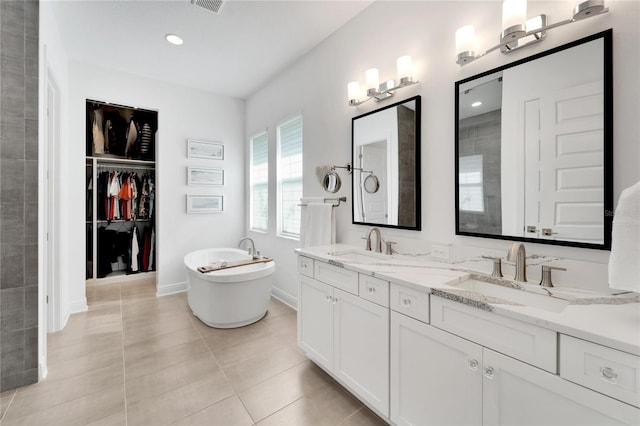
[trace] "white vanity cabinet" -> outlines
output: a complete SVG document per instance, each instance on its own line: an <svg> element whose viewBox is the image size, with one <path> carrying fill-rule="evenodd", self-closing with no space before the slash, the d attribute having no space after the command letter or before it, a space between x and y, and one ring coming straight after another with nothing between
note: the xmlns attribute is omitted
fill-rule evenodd
<svg viewBox="0 0 640 426"><path fill-rule="evenodd" d="M391 317L391 420L398 425L437 425L448 424L519 425L524 424L547 425L597 425L640 424L639 411L633 407L570 382L555 374L492 350L468 339L473 332L466 329L464 338L393 311ZM543 335L546 330L531 328L535 326L495 316L496 320L504 319L503 327L508 327L508 335L525 346L530 354L537 353L538 357L527 357L531 360L547 359L547 349L554 357L557 353L555 344L543 350L539 343L550 340ZM432 320L438 312L445 312L446 325L456 329L455 324L460 318L469 323L473 317L478 322L469 329L483 332L481 318L489 314L475 308L431 296ZM487 334L479 339L500 346L501 350L511 348L496 340L491 331L483 330ZM442 308L450 305L453 311ZM542 366L549 367L546 361ZM542 341L538 332L542 332Z"/></svg>
<svg viewBox="0 0 640 426"><path fill-rule="evenodd" d="M311 359L331 374L350 391L393 425L640 425L640 357L635 355L559 333L543 322L521 320L495 312L495 307L469 299L458 301L455 294L448 294L453 300L429 292L429 282L421 282L424 287L396 283L342 267L338 264L299 256L298 343Z"/></svg>
<svg viewBox="0 0 640 426"><path fill-rule="evenodd" d="M389 407L389 309L385 307L357 296L358 273L346 270L332 272L331 268L337 267L315 261L315 272L320 271L320 278L330 280L334 284L343 288L355 289L356 295L313 278L299 275L300 282L298 304L298 343L311 359L331 373L351 391L382 414L388 417ZM341 274L345 278L344 282L333 281Z"/></svg>
<svg viewBox="0 0 640 426"><path fill-rule="evenodd" d="M560 377L483 347L483 425L591 425L595 426L610 425L638 425L640 421L639 411L631 406L565 380Z"/></svg>
<svg viewBox="0 0 640 426"><path fill-rule="evenodd" d="M478 345L396 312L391 312L391 405L390 418L396 425L480 425L482 421L482 347Z"/></svg>

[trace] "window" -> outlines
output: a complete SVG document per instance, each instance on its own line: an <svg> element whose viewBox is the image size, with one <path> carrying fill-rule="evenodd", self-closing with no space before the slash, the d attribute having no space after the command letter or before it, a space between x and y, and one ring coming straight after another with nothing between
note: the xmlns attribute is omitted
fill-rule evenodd
<svg viewBox="0 0 640 426"><path fill-rule="evenodd" d="M483 176L483 155L460 156L459 165L459 202L460 210L472 212L484 212Z"/></svg>
<svg viewBox="0 0 640 426"><path fill-rule="evenodd" d="M268 134L264 132L252 138L250 142L250 226L251 229L266 231L268 227Z"/></svg>
<svg viewBox="0 0 640 426"><path fill-rule="evenodd" d="M297 117L278 126L277 130L278 182L278 234L286 236L299 237L300 231L300 217L301 213L299 203L302 196L302 145L303 141L302 124L302 116Z"/></svg>

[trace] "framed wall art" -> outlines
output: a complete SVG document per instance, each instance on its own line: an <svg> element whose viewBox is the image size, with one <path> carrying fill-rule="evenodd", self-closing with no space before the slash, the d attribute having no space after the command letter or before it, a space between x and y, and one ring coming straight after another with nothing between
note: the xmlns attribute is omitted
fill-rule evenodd
<svg viewBox="0 0 640 426"><path fill-rule="evenodd" d="M214 213L223 211L223 195L187 195L186 199L187 205L187 213Z"/></svg>
<svg viewBox="0 0 640 426"><path fill-rule="evenodd" d="M197 158L217 160L224 160L224 144L217 142L202 141L198 140L192 140L190 139L187 141L188 145L187 150L188 154L188 158Z"/></svg>
<svg viewBox="0 0 640 426"><path fill-rule="evenodd" d="M193 167L187 167L187 179L188 185L209 185L220 186L224 185L224 170L222 169L209 168Z"/></svg>

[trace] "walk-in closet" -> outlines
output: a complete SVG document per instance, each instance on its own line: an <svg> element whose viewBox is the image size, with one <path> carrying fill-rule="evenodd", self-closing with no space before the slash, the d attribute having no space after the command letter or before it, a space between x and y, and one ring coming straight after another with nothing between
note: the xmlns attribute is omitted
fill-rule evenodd
<svg viewBox="0 0 640 426"><path fill-rule="evenodd" d="M86 274L87 284L93 284L141 278L155 272L157 255L156 250L156 170L155 151L158 126L158 112L150 110L86 99Z"/></svg>

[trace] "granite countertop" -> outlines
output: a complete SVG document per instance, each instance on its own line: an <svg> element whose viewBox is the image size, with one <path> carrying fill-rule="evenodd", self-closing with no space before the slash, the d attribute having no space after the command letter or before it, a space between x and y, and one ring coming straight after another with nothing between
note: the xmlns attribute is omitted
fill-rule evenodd
<svg viewBox="0 0 640 426"><path fill-rule="evenodd" d="M348 253L363 253L355 247L342 244L303 249L297 249L295 253L399 284L428 292L435 296L442 297L499 315L515 319L640 356L640 293L629 293L614 295L583 291L578 288L555 287L551 290L554 297L567 300L567 305L559 312L549 311L455 287L455 285L471 278L478 281L487 281L497 285L511 286L508 280L495 280L472 269L465 263L452 264L422 256L395 255L389 256L366 252L366 257L354 255L354 259L349 259ZM539 294L545 289L529 283L525 287ZM521 286L519 282L512 286Z"/></svg>

